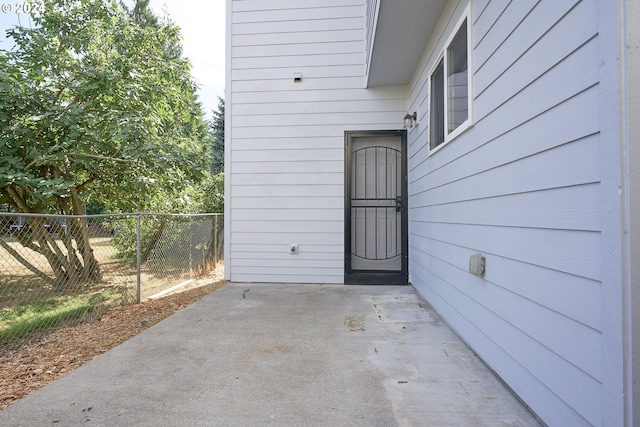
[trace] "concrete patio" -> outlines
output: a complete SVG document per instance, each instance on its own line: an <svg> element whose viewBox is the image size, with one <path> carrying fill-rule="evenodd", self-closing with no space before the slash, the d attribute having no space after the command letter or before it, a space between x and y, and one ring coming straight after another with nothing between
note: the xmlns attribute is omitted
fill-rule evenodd
<svg viewBox="0 0 640 427"><path fill-rule="evenodd" d="M7 426L112 426L116 425L159 426L539 426L538 421L418 296L410 287L231 283L69 374L0 411L0 425Z"/></svg>

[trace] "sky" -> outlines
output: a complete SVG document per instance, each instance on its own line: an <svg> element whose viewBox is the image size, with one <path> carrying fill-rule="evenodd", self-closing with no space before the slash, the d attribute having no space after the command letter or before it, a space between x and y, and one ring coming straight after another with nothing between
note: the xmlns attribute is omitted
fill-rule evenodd
<svg viewBox="0 0 640 427"><path fill-rule="evenodd" d="M224 98L225 72L225 0L150 0L150 5L157 16L164 16L165 9L171 21L181 27L183 39L183 53L190 61L192 65L192 76L199 87L199 99L207 118L211 117L211 111L217 109L218 97ZM18 8L25 0L0 0L0 49L9 49L10 45L6 38L5 30L16 25L29 25L30 21L27 15L17 13Z"/></svg>

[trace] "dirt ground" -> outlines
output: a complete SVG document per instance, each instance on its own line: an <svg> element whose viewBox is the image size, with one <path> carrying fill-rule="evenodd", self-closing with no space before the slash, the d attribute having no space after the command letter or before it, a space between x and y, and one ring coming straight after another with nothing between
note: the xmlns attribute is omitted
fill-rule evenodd
<svg viewBox="0 0 640 427"><path fill-rule="evenodd" d="M189 284L190 289L133 305L115 307L103 314L99 320L61 328L55 331L39 337L15 349L5 349L0 356L0 409L21 398L78 367L141 332L224 285L225 281L210 279Z"/></svg>

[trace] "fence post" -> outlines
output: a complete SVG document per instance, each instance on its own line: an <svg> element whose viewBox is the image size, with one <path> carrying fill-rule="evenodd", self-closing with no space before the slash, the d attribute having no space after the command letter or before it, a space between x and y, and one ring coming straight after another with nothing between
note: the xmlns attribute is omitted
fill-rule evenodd
<svg viewBox="0 0 640 427"><path fill-rule="evenodd" d="M217 268L218 258L218 246L217 242L218 228L218 216L217 213L214 217L213 238L213 242L214 250L213 252L214 258L213 262L214 268Z"/></svg>
<svg viewBox="0 0 640 427"><path fill-rule="evenodd" d="M137 276L136 287L136 302L139 303L141 302L141 216L139 212L136 215L136 272Z"/></svg>

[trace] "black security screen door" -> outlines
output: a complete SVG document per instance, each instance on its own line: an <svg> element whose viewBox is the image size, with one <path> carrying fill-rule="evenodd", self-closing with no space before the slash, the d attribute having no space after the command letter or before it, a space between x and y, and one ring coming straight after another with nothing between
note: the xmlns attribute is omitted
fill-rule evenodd
<svg viewBox="0 0 640 427"><path fill-rule="evenodd" d="M346 132L346 157L345 202L346 206L345 253L345 283L386 284L407 284L407 254L406 139L406 131L378 131L376 132Z"/></svg>

